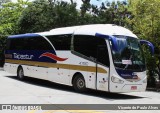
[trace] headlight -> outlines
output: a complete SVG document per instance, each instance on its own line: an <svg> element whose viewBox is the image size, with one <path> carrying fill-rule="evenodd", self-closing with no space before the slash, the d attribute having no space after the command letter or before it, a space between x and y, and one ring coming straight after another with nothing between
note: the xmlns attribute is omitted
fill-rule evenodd
<svg viewBox="0 0 160 113"><path fill-rule="evenodd" d="M112 82L117 83L123 84L124 82L125 81L121 80L120 79L113 76L111 78Z"/></svg>

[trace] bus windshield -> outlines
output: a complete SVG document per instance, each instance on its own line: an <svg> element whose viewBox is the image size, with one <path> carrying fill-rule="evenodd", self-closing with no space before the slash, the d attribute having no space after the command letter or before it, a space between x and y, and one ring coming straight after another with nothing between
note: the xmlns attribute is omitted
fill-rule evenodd
<svg viewBox="0 0 160 113"><path fill-rule="evenodd" d="M139 42L138 39L131 37L126 36L122 36L116 35L115 38L116 36L117 44L117 48L118 50L116 51L112 50L113 55L113 59L115 67L119 69L127 70L138 71L144 71L145 69L145 61L143 53Z"/></svg>

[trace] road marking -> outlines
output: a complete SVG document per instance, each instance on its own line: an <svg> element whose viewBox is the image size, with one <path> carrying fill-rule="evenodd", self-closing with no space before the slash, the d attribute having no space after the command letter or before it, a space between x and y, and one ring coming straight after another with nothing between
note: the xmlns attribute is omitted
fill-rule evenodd
<svg viewBox="0 0 160 113"><path fill-rule="evenodd" d="M50 111L40 112L43 113L106 113L104 112L92 110L48 110ZM29 113L30 113L30 112L29 111Z"/></svg>
<svg viewBox="0 0 160 113"><path fill-rule="evenodd" d="M104 113L104 112L92 110L66 110L70 113Z"/></svg>
<svg viewBox="0 0 160 113"><path fill-rule="evenodd" d="M50 111L41 112L44 113L54 113L56 110L48 110ZM59 110L57 110L57 111L58 111Z"/></svg>
<svg viewBox="0 0 160 113"><path fill-rule="evenodd" d="M43 112L41 113L54 113L56 111L63 111L61 110L52 110Z"/></svg>
<svg viewBox="0 0 160 113"><path fill-rule="evenodd" d="M36 111L37 110L33 110L29 112L27 113L35 113Z"/></svg>
<svg viewBox="0 0 160 113"><path fill-rule="evenodd" d="M38 112L38 110L37 113L106 113L104 112L92 110L50 110L48 111L44 111ZM37 110L31 110L33 111L27 112L30 113L35 113L36 111Z"/></svg>

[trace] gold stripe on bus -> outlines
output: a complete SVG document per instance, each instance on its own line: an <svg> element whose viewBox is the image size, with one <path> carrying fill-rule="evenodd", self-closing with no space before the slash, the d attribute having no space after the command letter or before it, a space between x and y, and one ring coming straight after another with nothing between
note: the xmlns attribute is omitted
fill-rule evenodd
<svg viewBox="0 0 160 113"><path fill-rule="evenodd" d="M54 63L44 62L31 61L21 60L6 59L5 58L5 62L8 63L9 63L17 64L26 65L36 66L45 67L60 68L73 70L77 70L91 72L96 72L96 67L92 66L85 66L79 65L65 64ZM104 69L100 67L98 67L97 70L98 73L106 73L108 72Z"/></svg>

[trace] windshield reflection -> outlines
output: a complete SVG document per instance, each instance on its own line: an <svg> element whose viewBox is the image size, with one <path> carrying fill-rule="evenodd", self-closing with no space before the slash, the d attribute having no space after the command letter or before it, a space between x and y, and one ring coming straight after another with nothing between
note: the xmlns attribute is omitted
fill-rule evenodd
<svg viewBox="0 0 160 113"><path fill-rule="evenodd" d="M112 50L113 54L113 58L114 62L116 68L120 68L124 70L128 70L141 71L145 70L145 62L142 50L139 42L138 39L132 37L124 36L115 36L117 41L117 46L118 50L116 51Z"/></svg>

